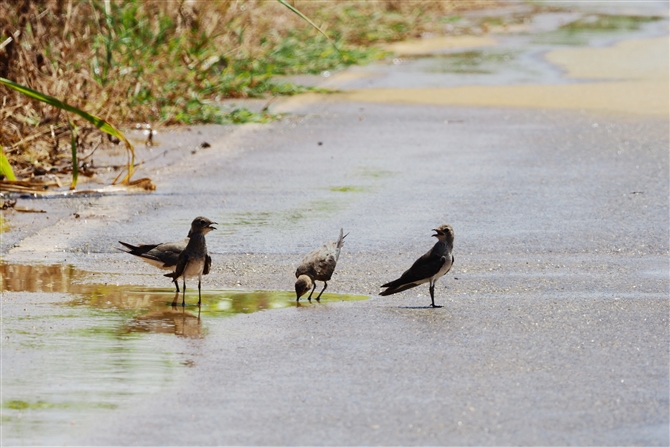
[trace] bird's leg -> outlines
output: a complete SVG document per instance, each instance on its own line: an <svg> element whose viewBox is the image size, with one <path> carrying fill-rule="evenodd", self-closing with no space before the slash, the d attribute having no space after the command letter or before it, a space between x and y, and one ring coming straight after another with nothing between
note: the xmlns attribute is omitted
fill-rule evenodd
<svg viewBox="0 0 670 447"><path fill-rule="evenodd" d="M326 290L327 286L327 282L324 282L324 286L320 293L319 294L316 299L318 301L320 301L320 298L323 292Z"/></svg>
<svg viewBox="0 0 670 447"><path fill-rule="evenodd" d="M308 297L308 301L311 302L311 298L314 291L316 287L316 282L314 282L313 285L313 287L311 291L309 296Z"/></svg>
<svg viewBox="0 0 670 447"><path fill-rule="evenodd" d="M429 289L431 297L431 307L436 308L440 308L443 306L439 306L435 305L434 300L434 291L435 283L432 281L431 280Z"/></svg>
<svg viewBox="0 0 670 447"><path fill-rule="evenodd" d="M186 276L184 273L183 282L183 292L182 307L185 307L185 290L186 292L185 281Z"/></svg>
<svg viewBox="0 0 670 447"><path fill-rule="evenodd" d="M200 309L201 303L201 277L199 277L198 286L199 297L198 306Z"/></svg>
<svg viewBox="0 0 670 447"><path fill-rule="evenodd" d="M174 278L173 281L173 282L176 287L176 293L179 293L180 291L178 284L178 278Z"/></svg>

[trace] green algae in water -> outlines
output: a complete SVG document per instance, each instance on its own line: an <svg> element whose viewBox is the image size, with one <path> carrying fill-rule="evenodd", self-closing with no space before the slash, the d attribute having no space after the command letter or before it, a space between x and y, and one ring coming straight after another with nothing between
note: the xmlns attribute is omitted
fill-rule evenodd
<svg viewBox="0 0 670 447"><path fill-rule="evenodd" d="M638 30L642 24L658 21L663 18L659 16L640 16L620 15L596 14L583 17L567 24L563 25L560 29L573 32L585 31L594 32L631 31Z"/></svg>
<svg viewBox="0 0 670 447"><path fill-rule="evenodd" d="M371 178L378 179L391 177L395 175L396 173L392 171L388 170L380 169L369 167L359 167L357 170L357 175L366 178Z"/></svg>
<svg viewBox="0 0 670 447"><path fill-rule="evenodd" d="M310 305L309 301L303 297L300 302L297 302L295 292L289 291L255 291L251 292L239 291L223 291L213 296L203 297L202 314L215 316L218 315L232 315L240 313L251 313L265 310ZM349 295L328 293L324 293L321 298L321 302L312 301L311 305L322 305L333 302L344 301L359 301L368 299L368 296L358 295Z"/></svg>
<svg viewBox="0 0 670 447"><path fill-rule="evenodd" d="M304 219L320 217L340 210L346 206L346 202L330 199L321 199L308 202L303 207L280 210L272 213L268 212L256 212L234 213L221 217L218 221L223 234L228 235L234 234L238 229L245 228L250 229L261 228L273 225L280 227L294 224Z"/></svg>
<svg viewBox="0 0 670 447"><path fill-rule="evenodd" d="M21 410L42 409L53 408L57 405L41 401L31 403L21 400L10 400L2 403L2 407L6 409L15 410Z"/></svg>
<svg viewBox="0 0 670 447"><path fill-rule="evenodd" d="M489 74L493 73L499 68L501 64L506 64L512 62L516 57L516 53L512 52L502 52L478 50L467 51L440 55L425 59L430 65L426 72L448 73L479 74Z"/></svg>

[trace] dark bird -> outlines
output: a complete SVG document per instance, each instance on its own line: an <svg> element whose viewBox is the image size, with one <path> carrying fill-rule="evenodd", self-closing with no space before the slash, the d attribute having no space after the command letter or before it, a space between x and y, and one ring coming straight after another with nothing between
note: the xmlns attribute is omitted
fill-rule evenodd
<svg viewBox="0 0 670 447"><path fill-rule="evenodd" d="M404 291L429 281L430 285L431 307L441 307L434 304L434 287L436 281L450 270L454 262L454 257L452 253L454 238L454 229L449 225L441 225L437 229L431 230L437 232L433 236L437 238L438 242L434 245L432 249L415 261L415 263L396 280L386 283L380 287L387 288L379 294L383 296L389 295Z"/></svg>
<svg viewBox="0 0 670 447"><path fill-rule="evenodd" d="M322 294L327 289L327 283L331 278L334 271L346 236L341 228L337 242L330 241L326 243L321 247L311 252L305 256L296 271L296 278L295 289L297 297L297 302L310 288L312 289L308 297L309 302L316 287L315 281L324 281L324 287L316 298L318 302Z"/></svg>
<svg viewBox="0 0 670 447"><path fill-rule="evenodd" d="M209 273L211 265L211 258L208 254L204 235L217 228L210 226L217 223L203 217L198 217L193 220L188 236L188 243L183 251L179 254L175 271L164 276L172 278L175 282L181 277L183 280L183 286L182 307L185 306L185 282L187 277L198 277L198 287L199 297L198 306L201 306L201 284L202 276Z"/></svg>
<svg viewBox="0 0 670 447"><path fill-rule="evenodd" d="M157 244L141 244L136 246L120 241L118 242L129 250L118 249L125 252L139 257L144 261L160 269L166 270L175 271L179 255L186 247L189 241L189 237L180 241ZM177 279L172 279L177 292L180 292Z"/></svg>

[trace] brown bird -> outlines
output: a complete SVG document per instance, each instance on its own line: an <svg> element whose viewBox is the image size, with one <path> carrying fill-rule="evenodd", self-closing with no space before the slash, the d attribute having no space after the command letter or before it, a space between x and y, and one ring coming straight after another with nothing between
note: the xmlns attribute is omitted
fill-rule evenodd
<svg viewBox="0 0 670 447"><path fill-rule="evenodd" d="M175 271L164 276L173 278L175 281L182 276L183 280L183 286L182 307L185 306L185 282L187 277L198 276L198 287L199 297L198 306L201 306L201 284L202 276L208 274L211 266L211 258L208 254L204 235L217 228L210 226L217 223L203 217L198 217L193 220L188 236L189 240L187 246L179 255Z"/></svg>
<svg viewBox="0 0 670 447"><path fill-rule="evenodd" d="M437 232L433 236L439 240L434 247L422 256L406 271L398 279L385 284L380 287L387 288L379 294L385 296L404 291L424 283L429 282L430 284L429 289L431 297L431 307L441 307L434 304L434 287L436 281L450 270L454 262L454 257L452 253L454 238L454 229L449 225L441 225L437 229L431 230Z"/></svg>
<svg viewBox="0 0 670 447"><path fill-rule="evenodd" d="M175 271L179 255L186 247L189 241L189 237L180 241L157 244L141 244L136 246L120 241L118 242L129 250L120 249L118 250L137 256L144 261L160 269L166 270ZM179 291L178 280L172 279L178 293Z"/></svg>
<svg viewBox="0 0 670 447"><path fill-rule="evenodd" d="M319 302L322 294L327 289L327 283L331 278L336 266L344 240L343 230L340 228L339 239L335 242L331 241L326 243L321 247L311 252L305 256L296 271L296 276L297 280L295 286L297 301L311 288L312 289L308 297L309 302L316 287L315 281L324 281L324 287L316 298Z"/></svg>

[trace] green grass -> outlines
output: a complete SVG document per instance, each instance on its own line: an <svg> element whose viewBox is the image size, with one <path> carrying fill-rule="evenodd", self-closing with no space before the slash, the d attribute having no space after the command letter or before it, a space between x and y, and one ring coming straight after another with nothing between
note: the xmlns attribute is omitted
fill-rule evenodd
<svg viewBox="0 0 670 447"><path fill-rule="evenodd" d="M287 35L272 33L259 38L258 48L253 52L227 52L213 43L211 34L201 29L185 32L179 29L177 18L166 14L156 18L149 16L144 9L142 3L137 0L111 4L112 12L107 19L107 27L102 27L93 42L94 53L89 67L95 81L103 88L118 83L122 74L128 114L133 115L132 110L145 110L143 120L153 122L194 124L199 123L228 123L267 122L277 119L277 115L251 112L241 108L228 113L217 106L216 101L227 98L256 98L271 95L292 95L313 90L290 82L273 80L275 76L305 73L313 74L357 64L365 64L383 57L387 54L379 49L348 45L336 39L339 53L328 40L309 27L289 31Z"/></svg>

